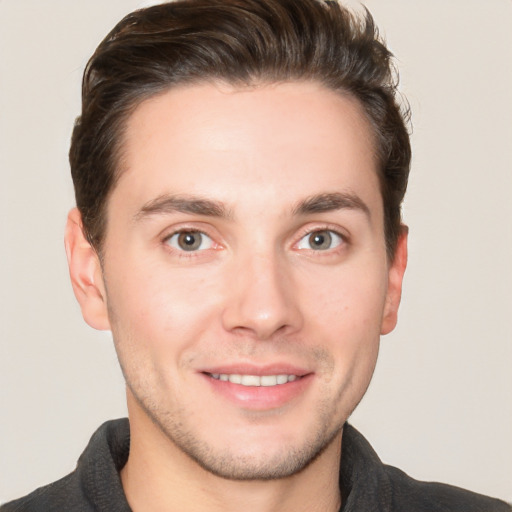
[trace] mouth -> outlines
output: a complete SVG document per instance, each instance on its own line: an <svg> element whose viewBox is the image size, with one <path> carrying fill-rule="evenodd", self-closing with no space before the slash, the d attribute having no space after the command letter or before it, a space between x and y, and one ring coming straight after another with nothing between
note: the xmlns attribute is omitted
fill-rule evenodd
<svg viewBox="0 0 512 512"><path fill-rule="evenodd" d="M238 384L249 387L270 387L283 385L294 381L302 377L294 374L260 375L235 374L217 373L205 373L210 377L216 380Z"/></svg>
<svg viewBox="0 0 512 512"><path fill-rule="evenodd" d="M216 396L222 397L238 407L255 411L264 411L279 408L291 403L294 403L304 395L312 384L314 375L313 373L290 367L286 368L281 365L274 368L255 368L236 365L232 368L214 369L205 370L201 372Z"/></svg>

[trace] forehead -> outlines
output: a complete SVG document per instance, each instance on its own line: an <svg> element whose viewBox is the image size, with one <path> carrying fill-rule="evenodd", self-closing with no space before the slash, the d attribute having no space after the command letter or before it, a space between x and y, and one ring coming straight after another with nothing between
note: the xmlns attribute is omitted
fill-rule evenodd
<svg viewBox="0 0 512 512"><path fill-rule="evenodd" d="M177 87L141 103L128 120L123 145L121 176L112 196L128 196L139 205L163 194L193 194L215 198L230 203L243 203L242 198L251 193L251 201L273 199L275 204L289 205L303 195L344 190L380 198L372 130L360 104L354 98L327 89L317 83L305 82L293 82L252 87L235 87L223 84L202 84ZM261 191L260 196L254 194L255 189Z"/></svg>

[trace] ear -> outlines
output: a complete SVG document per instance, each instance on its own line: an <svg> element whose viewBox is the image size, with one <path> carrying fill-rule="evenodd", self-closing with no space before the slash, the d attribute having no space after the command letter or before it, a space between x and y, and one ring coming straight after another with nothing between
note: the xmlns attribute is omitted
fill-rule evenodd
<svg viewBox="0 0 512 512"><path fill-rule="evenodd" d="M401 298L403 278L406 269L408 252L407 247L408 231L408 227L403 224L398 241L394 257L388 271L388 285L386 301L383 318L381 326L381 334L384 335L392 331L396 325L399 306Z"/></svg>
<svg viewBox="0 0 512 512"><path fill-rule="evenodd" d="M79 303L84 320L92 327L99 330L110 330L105 289L100 261L97 253L85 237L80 213L76 207L68 213L65 236L65 245L71 281L74 293Z"/></svg>

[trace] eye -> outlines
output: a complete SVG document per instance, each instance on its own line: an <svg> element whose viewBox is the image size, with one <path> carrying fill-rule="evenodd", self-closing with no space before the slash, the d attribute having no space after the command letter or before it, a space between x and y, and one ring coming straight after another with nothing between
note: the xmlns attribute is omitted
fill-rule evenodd
<svg viewBox="0 0 512 512"><path fill-rule="evenodd" d="M318 251L324 251L336 248L341 245L344 241L341 235L331 230L318 230L309 233L300 240L297 246L298 249L306 249Z"/></svg>
<svg viewBox="0 0 512 512"><path fill-rule="evenodd" d="M175 233L166 239L166 243L175 249L188 252L204 250L212 248L214 244L213 240L205 234L199 231L182 231Z"/></svg>

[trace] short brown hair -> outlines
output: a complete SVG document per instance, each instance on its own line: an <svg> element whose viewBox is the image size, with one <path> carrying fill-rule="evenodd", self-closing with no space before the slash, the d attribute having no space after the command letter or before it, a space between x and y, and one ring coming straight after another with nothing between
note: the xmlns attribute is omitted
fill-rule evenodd
<svg viewBox="0 0 512 512"><path fill-rule="evenodd" d="M392 259L401 228L401 205L407 186L411 155L407 123L408 111L400 106L397 96L398 79L391 60L392 55L380 38L372 17L367 10L364 16L358 17L335 1L309 0L179 0L135 11L124 18L103 40L89 61L84 73L82 91L82 115L76 119L70 150L70 162L77 204L82 216L85 234L93 246L100 253L106 225L106 204L119 176L123 134L128 117L141 102L176 85L209 81L221 81L236 85L302 80L313 80L333 90L350 94L362 104L374 131L380 184L384 207L385 232L388 254Z"/></svg>

